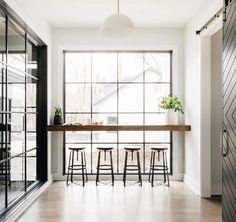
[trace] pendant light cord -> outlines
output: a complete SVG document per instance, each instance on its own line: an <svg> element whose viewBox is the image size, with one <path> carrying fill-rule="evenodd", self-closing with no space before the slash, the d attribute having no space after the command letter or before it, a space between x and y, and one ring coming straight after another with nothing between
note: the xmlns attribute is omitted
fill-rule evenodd
<svg viewBox="0 0 236 222"><path fill-rule="evenodd" d="M117 1L118 9L118 15L120 11L119 6L120 8L120 5L119 0Z"/></svg>

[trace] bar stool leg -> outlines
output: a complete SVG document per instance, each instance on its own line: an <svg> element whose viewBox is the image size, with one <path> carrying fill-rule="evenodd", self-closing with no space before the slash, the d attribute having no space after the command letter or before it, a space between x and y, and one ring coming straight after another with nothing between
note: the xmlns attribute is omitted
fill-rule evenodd
<svg viewBox="0 0 236 222"><path fill-rule="evenodd" d="M70 171L70 166L71 162L70 164L71 160L71 152L70 150L69 159L68 166L67 179L67 183L66 181L67 186L70 184L68 184Z"/></svg>
<svg viewBox="0 0 236 222"><path fill-rule="evenodd" d="M152 169L152 173L151 184L152 188L154 184L154 177L155 163L155 152L153 152L153 156Z"/></svg>
<svg viewBox="0 0 236 222"><path fill-rule="evenodd" d="M125 154L125 158L124 171L123 178L124 186L126 186L126 176L127 162L128 154L127 150Z"/></svg>
<svg viewBox="0 0 236 222"><path fill-rule="evenodd" d="M165 184L166 182L166 166L167 168L165 161L165 151L162 151L163 165L164 181Z"/></svg>
<svg viewBox="0 0 236 222"><path fill-rule="evenodd" d="M85 181L84 172L84 167L85 167L84 163L84 159L83 150L81 153L81 158L82 172L82 177L83 187L85 185Z"/></svg>
<svg viewBox="0 0 236 222"><path fill-rule="evenodd" d="M141 171L140 159L140 155L138 150L137 152L137 156L138 170L139 181L137 181L141 184L139 185L142 186L142 182Z"/></svg>
<svg viewBox="0 0 236 222"><path fill-rule="evenodd" d="M74 149L72 152L72 161L71 168L72 166L71 171L71 182L73 182L73 176L74 162Z"/></svg>
<svg viewBox="0 0 236 222"><path fill-rule="evenodd" d="M100 158L101 152L99 149L98 158L97 169L96 182L96 187L98 184L99 180L99 176L100 162Z"/></svg>
<svg viewBox="0 0 236 222"><path fill-rule="evenodd" d="M167 176L167 179L168 187L170 187L169 176L168 169L167 158L166 151L165 153L165 160L166 164L164 165L166 165L166 169L167 173L166 172Z"/></svg>
<svg viewBox="0 0 236 222"><path fill-rule="evenodd" d="M112 151L110 151L110 155L111 169L112 182L112 186L114 186L114 177L113 164Z"/></svg>
<svg viewBox="0 0 236 222"><path fill-rule="evenodd" d="M88 181L88 176L87 169L86 156L85 151L83 152L84 156L85 167L86 181L87 183Z"/></svg>
<svg viewBox="0 0 236 222"><path fill-rule="evenodd" d="M148 182L151 182L151 173L152 163L153 159L152 161L153 155L153 151L151 151L151 155L150 164L149 173Z"/></svg>

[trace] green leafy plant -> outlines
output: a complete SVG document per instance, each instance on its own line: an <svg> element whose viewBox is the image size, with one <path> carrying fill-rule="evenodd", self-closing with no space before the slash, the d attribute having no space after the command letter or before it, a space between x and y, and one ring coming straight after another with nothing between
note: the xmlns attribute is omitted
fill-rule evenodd
<svg viewBox="0 0 236 222"><path fill-rule="evenodd" d="M54 115L57 116L62 116L63 112L61 107L59 105L55 107Z"/></svg>
<svg viewBox="0 0 236 222"><path fill-rule="evenodd" d="M170 96L166 97L163 97L161 100L160 104L160 108L167 110L169 109L174 111L175 112L179 112L183 114L184 114L184 110L182 105L178 97L176 96Z"/></svg>

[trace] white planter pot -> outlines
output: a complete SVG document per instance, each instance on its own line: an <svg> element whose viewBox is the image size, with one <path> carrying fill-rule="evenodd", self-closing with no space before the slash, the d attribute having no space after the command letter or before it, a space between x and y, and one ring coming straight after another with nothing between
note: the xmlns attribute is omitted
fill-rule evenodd
<svg viewBox="0 0 236 222"><path fill-rule="evenodd" d="M174 112L173 110L166 110L166 125L177 125L178 123L178 112Z"/></svg>

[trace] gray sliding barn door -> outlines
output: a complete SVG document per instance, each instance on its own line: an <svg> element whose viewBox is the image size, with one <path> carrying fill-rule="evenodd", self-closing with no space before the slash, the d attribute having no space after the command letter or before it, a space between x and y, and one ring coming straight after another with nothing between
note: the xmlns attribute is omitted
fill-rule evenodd
<svg viewBox="0 0 236 222"><path fill-rule="evenodd" d="M236 222L236 0L234 1L225 1L225 9L224 20L225 18L223 29L224 29L223 34L223 96L223 114L224 112L223 121L222 144L223 171L223 188L222 195L223 213L222 217L224 222Z"/></svg>

